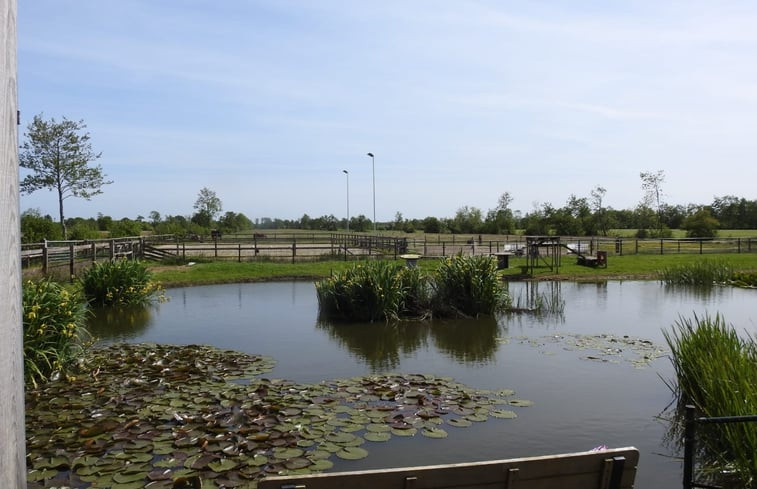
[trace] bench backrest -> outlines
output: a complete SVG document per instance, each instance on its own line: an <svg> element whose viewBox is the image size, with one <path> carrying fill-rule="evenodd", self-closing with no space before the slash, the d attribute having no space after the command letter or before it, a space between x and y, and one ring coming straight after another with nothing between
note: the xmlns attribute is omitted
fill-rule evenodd
<svg viewBox="0 0 757 489"><path fill-rule="evenodd" d="M277 476L267 478L259 482L258 489L480 489L547 489L551 488L570 489L628 489L633 488L639 454L635 447L534 457L469 463L345 472L326 473L298 476Z"/></svg>

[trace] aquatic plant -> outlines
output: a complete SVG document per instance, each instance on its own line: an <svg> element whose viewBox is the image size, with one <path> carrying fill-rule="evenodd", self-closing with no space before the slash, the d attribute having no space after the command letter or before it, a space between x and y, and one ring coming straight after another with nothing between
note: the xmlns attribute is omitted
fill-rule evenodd
<svg viewBox="0 0 757 489"><path fill-rule="evenodd" d="M433 276L432 282L434 290L433 305L435 314L447 316L464 316L493 315L504 310L510 303L510 298L498 275L495 262L490 257L457 255L443 260Z"/></svg>
<svg viewBox="0 0 757 489"><path fill-rule="evenodd" d="M103 306L146 305L152 302L165 300L161 286L152 280L151 274L145 266L138 261L122 259L110 262L98 262L84 272L79 281L86 298L92 305Z"/></svg>
<svg viewBox="0 0 757 489"><path fill-rule="evenodd" d="M39 384L58 374L65 374L81 354L86 346L87 335L85 327L86 305L76 290L67 288L60 284L47 280L36 282L29 281L24 284L22 296L24 345L24 360L25 382L35 387Z"/></svg>
<svg viewBox="0 0 757 489"><path fill-rule="evenodd" d="M700 318L695 315L693 320L681 317L675 324L673 330L663 332L672 354L671 358L676 378L667 383L678 396L679 408L685 404L693 404L701 415L709 417L749 415L757 414L757 347L751 335L747 333L742 337L719 315ZM742 482L750 484L757 482L757 423L731 423L720 425L713 425L701 430L701 438L704 443L707 457L720 473L725 470L735 473Z"/></svg>
<svg viewBox="0 0 757 489"><path fill-rule="evenodd" d="M730 284L739 287L747 287L752 288L757 287L757 273L739 272L735 272L731 277Z"/></svg>
<svg viewBox="0 0 757 489"><path fill-rule="evenodd" d="M659 273L662 282L668 285L712 285L716 283L725 283L729 281L733 274L733 269L730 265L723 261L717 260L702 260L689 264L675 265L663 268Z"/></svg>
<svg viewBox="0 0 757 489"><path fill-rule="evenodd" d="M53 382L26 392L27 441L30 487L65 487L173 488L181 478L203 481L203 487L250 487L267 474L317 473L333 467L332 459L355 460L369 455L371 443L390 443L392 438L419 436L435 439L455 436L452 431L494 418L510 420L518 417L517 410L529 408L534 402L514 398L514 390L489 391L472 389L449 378L420 374L389 374L331 380L312 385L259 377L275 365L272 358L196 345L185 346L120 344L92 350L86 364L92 370L89 375L69 382Z"/></svg>
<svg viewBox="0 0 757 489"><path fill-rule="evenodd" d="M405 290L402 277L406 275L401 265L383 261L375 261L357 265L345 271L335 274L331 277L316 283L316 291L321 315L334 319L345 319L357 321L395 320L399 318L401 309L408 303L405 299Z"/></svg>

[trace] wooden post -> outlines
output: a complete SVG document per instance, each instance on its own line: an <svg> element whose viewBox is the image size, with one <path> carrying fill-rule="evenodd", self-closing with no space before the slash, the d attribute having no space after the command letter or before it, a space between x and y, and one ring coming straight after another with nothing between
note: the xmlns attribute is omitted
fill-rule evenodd
<svg viewBox="0 0 757 489"><path fill-rule="evenodd" d="M42 270L43 276L47 277L48 271L48 263L49 255L48 251L47 240L45 239L42 250Z"/></svg>
<svg viewBox="0 0 757 489"><path fill-rule="evenodd" d="M75 247L73 242L69 244L69 278L72 283L74 278L75 272Z"/></svg>
<svg viewBox="0 0 757 489"><path fill-rule="evenodd" d="M115 259L115 240L111 239L109 242L109 253L110 261L114 261Z"/></svg>
<svg viewBox="0 0 757 489"><path fill-rule="evenodd" d="M241 263L242 259L242 246L240 242L238 245L238 262Z"/></svg>
<svg viewBox="0 0 757 489"><path fill-rule="evenodd" d="M293 242L292 245L292 261L293 265L295 263L296 251L296 242Z"/></svg>
<svg viewBox="0 0 757 489"><path fill-rule="evenodd" d="M0 335L3 339L0 343L0 441L0 488L21 489L26 488L26 465L23 356L22 301L19 200L18 141L17 64L16 60L17 46L16 20L17 8L16 0L0 0L0 66L0 103L2 107L0 118L0 278Z"/></svg>
<svg viewBox="0 0 757 489"><path fill-rule="evenodd" d="M94 242L92 242L91 246L92 260L92 261L93 266L96 262L96 243Z"/></svg>

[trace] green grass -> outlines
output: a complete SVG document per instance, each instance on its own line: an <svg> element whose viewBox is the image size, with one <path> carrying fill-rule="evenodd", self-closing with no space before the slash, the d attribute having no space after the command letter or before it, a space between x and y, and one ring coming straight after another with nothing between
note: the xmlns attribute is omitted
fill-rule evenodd
<svg viewBox="0 0 757 489"><path fill-rule="evenodd" d="M660 278L666 285L712 285L718 283L726 283L730 281L733 276L733 271L730 265L720 260L703 259L696 262L670 266L663 268L660 272Z"/></svg>
<svg viewBox="0 0 757 489"><path fill-rule="evenodd" d="M354 265L354 261L335 261L298 262L293 264L288 262L216 262L198 263L192 266L165 266L154 264L150 266L154 279L166 287L176 287L220 283L232 283L284 279L317 280L348 269ZM546 268L535 268L535 278L553 277L567 279L589 280L598 279L657 279L659 270L668 267L694 263L702 259L702 255L669 255L640 255L608 256L608 268L594 268L576 265L575 256L563 256L558 274ZM757 253L745 254L717 254L705 255L710 259L720 260L727 264L736 272L757 271ZM522 257L511 257L509 269L499 271L504 278L516 278L521 276L521 267L526 265L526 259ZM418 264L422 271L434 271L439 265L440 259L421 259Z"/></svg>

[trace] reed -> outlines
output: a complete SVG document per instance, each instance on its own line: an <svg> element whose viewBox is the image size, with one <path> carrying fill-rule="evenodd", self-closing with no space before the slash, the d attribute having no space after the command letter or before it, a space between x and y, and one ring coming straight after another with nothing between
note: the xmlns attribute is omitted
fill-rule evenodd
<svg viewBox="0 0 757 489"><path fill-rule="evenodd" d="M85 271L79 282L86 298L91 304L99 306L121 306L146 305L155 301L164 301L162 286L152 280L151 274L147 268L138 261L128 260L118 260L111 262L98 262Z"/></svg>
<svg viewBox="0 0 757 489"><path fill-rule="evenodd" d="M757 347L752 336L747 333L743 337L719 315L700 318L695 315L693 320L682 318L677 321L672 331L664 331L665 338L670 348L676 379L668 384L678 396L679 405L691 403L696 406L698 412L708 417L748 415L757 414ZM703 429L701 438L704 443L706 456L718 474L729 472L736 476L746 488L757 482L757 423L731 423L720 425L713 425Z"/></svg>
<svg viewBox="0 0 757 489"><path fill-rule="evenodd" d="M444 315L461 315L466 316L493 315L504 310L510 303L510 298L497 273L495 262L490 257L457 255L441 262L433 277L434 297L434 313Z"/></svg>
<svg viewBox="0 0 757 489"><path fill-rule="evenodd" d="M662 282L668 285L710 285L729 282L734 272L733 268L726 262L719 260L701 260L691 263L683 264L666 267L659 271L659 275Z"/></svg>

